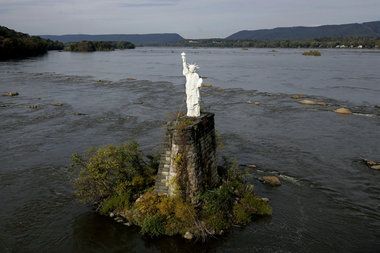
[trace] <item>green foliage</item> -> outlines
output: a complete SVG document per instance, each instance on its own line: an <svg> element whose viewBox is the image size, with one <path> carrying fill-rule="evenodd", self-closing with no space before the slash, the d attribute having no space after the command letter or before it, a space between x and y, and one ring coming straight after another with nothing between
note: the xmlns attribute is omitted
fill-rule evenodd
<svg viewBox="0 0 380 253"><path fill-rule="evenodd" d="M272 210L268 203L261 199L257 197L252 193L248 191L244 193L244 195L234 204L233 208L233 212L234 218L235 223L244 225L250 222L253 214L264 216L265 215L270 215L272 214Z"/></svg>
<svg viewBox="0 0 380 253"><path fill-rule="evenodd" d="M74 184L77 196L82 202L86 203L97 204L105 210L109 210L113 203L128 203L133 201L143 192L154 184L154 178L158 168L150 166L157 166L156 162L152 162L152 158L144 158L137 143L131 143L120 146L108 146L90 151L83 157L74 154L72 161L74 166L80 169L80 173L79 177ZM123 200L126 196L128 198Z"/></svg>
<svg viewBox="0 0 380 253"><path fill-rule="evenodd" d="M105 51L112 51L116 49L134 49L135 45L130 42L124 41L115 42L99 41L82 41L80 42L70 43L66 45L65 49L66 51L81 52Z"/></svg>
<svg viewBox="0 0 380 253"><path fill-rule="evenodd" d="M303 52L303 55L306 56L321 56L321 52L317 50L311 50Z"/></svg>
<svg viewBox="0 0 380 253"><path fill-rule="evenodd" d="M137 200L130 210L133 215L131 217L134 223L142 227L146 224L147 220L154 216L160 217L160 223L163 228L166 235L184 234L185 232L193 229L196 212L194 205L184 201L180 197L160 196L155 191L147 191ZM148 234L154 234L155 231L150 232L148 227L141 233Z"/></svg>
<svg viewBox="0 0 380 253"><path fill-rule="evenodd" d="M268 203L255 196L253 186L245 183L238 172L238 169L236 163L225 161L230 166L224 175L223 182L217 189L211 190L203 194L201 198L203 203L201 213L201 219L206 225L207 230L216 232L217 233L229 227L233 224L245 224L249 223L254 215L264 216L265 215L271 215L272 210Z"/></svg>
<svg viewBox="0 0 380 253"><path fill-rule="evenodd" d="M153 237L157 237L165 234L165 229L163 221L163 218L158 214L154 214L156 215L148 216L143 220L143 221L141 225L141 230L140 232L145 235L147 235Z"/></svg>
<svg viewBox="0 0 380 253"><path fill-rule="evenodd" d="M193 124L196 119L192 117L188 117L184 116L183 117L179 117L175 123L176 124L175 127L177 130L181 130L180 131L185 129Z"/></svg>
<svg viewBox="0 0 380 253"><path fill-rule="evenodd" d="M63 49L63 43L56 41L46 40L41 38L37 36L29 36L28 34L20 33L2 26L0 26L0 60L3 60L17 58L21 58L40 55L45 54L48 50L52 50Z"/></svg>
<svg viewBox="0 0 380 253"><path fill-rule="evenodd" d="M102 214L106 215L113 211L118 210L122 211L127 208L131 207L132 194L130 190L119 195L112 196L102 201L100 205L99 212Z"/></svg>

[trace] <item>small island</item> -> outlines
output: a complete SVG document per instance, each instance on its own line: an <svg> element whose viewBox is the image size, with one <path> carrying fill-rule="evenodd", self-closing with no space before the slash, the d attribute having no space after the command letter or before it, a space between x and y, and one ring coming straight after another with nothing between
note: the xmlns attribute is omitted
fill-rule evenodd
<svg viewBox="0 0 380 253"><path fill-rule="evenodd" d="M303 55L306 56L321 56L321 52L318 50L311 50L303 52Z"/></svg>
<svg viewBox="0 0 380 253"><path fill-rule="evenodd" d="M132 43L127 41L116 41L118 42L112 41L80 41L82 42L69 43L65 46L64 50L66 51L79 52L84 52L105 51L112 51L116 49L134 49L135 47L136 46Z"/></svg>
<svg viewBox="0 0 380 253"><path fill-rule="evenodd" d="M235 163L227 162L219 170L220 181L215 186L206 190L199 195L196 202L192 202L181 196L181 194L173 196L161 195L154 190L159 163L156 156L144 156L135 142L120 146L108 146L93 150L83 156L73 155L73 164L81 170L79 178L75 181L76 195L81 202L93 205L100 214L112 217L128 226L133 225L141 227L140 233L151 237L180 235L188 239L198 238L203 239L222 234L233 226L246 225L256 217L272 215L272 210L266 199L257 196L254 192L254 185L245 183ZM179 155L176 159L178 163L184 162Z"/></svg>

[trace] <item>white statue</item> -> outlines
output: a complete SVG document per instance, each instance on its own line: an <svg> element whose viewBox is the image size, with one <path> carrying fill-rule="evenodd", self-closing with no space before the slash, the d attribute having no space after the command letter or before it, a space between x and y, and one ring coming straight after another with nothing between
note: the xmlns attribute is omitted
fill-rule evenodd
<svg viewBox="0 0 380 253"><path fill-rule="evenodd" d="M186 78L186 92L187 98L186 102L187 106L187 116L190 117L199 117L200 115L200 94L199 89L201 86L203 81L196 72L197 71L195 70L200 68L195 64L190 64L188 65L186 61L186 55L183 51L182 55L183 67L183 74Z"/></svg>

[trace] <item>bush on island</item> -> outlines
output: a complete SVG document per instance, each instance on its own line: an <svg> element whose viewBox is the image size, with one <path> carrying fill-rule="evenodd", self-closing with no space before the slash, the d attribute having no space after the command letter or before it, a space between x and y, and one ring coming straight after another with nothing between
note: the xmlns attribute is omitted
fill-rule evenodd
<svg viewBox="0 0 380 253"><path fill-rule="evenodd" d="M303 52L303 55L306 56L321 56L321 52L317 50L309 50L311 51L307 51Z"/></svg>

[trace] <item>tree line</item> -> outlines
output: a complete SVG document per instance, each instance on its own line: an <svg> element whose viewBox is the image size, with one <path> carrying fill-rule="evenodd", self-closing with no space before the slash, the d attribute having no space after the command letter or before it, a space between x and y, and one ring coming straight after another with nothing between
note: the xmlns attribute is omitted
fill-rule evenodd
<svg viewBox="0 0 380 253"><path fill-rule="evenodd" d="M107 51L111 51L117 49L132 49L136 47L133 43L126 41L120 41L116 42L110 41L84 41L65 44L61 42L48 39L44 39L38 36L33 36L13 30L3 26L0 26L0 60L17 59L42 55L46 53L49 50L64 50L78 52Z"/></svg>
<svg viewBox="0 0 380 253"><path fill-rule="evenodd" d="M41 55L45 54L49 50L60 50L64 48L64 44L60 42L56 41L49 40L43 39L37 36L32 36L12 30L2 26L0 26L0 59L3 60L18 58L22 58Z"/></svg>
<svg viewBox="0 0 380 253"><path fill-rule="evenodd" d="M125 41L120 41L116 42L110 41L82 41L80 42L69 43L64 47L65 51L82 52L106 51L112 51L116 49L133 49L136 47L133 43Z"/></svg>
<svg viewBox="0 0 380 253"><path fill-rule="evenodd" d="M380 38L354 37L350 37L346 38L327 38L307 40L264 40L266 41L258 40L238 40L216 39L207 39L189 40L185 40L172 44L172 46L199 47L226 47L231 48L235 47L240 48L334 48L339 47L356 48L360 47L367 48L380 48Z"/></svg>

